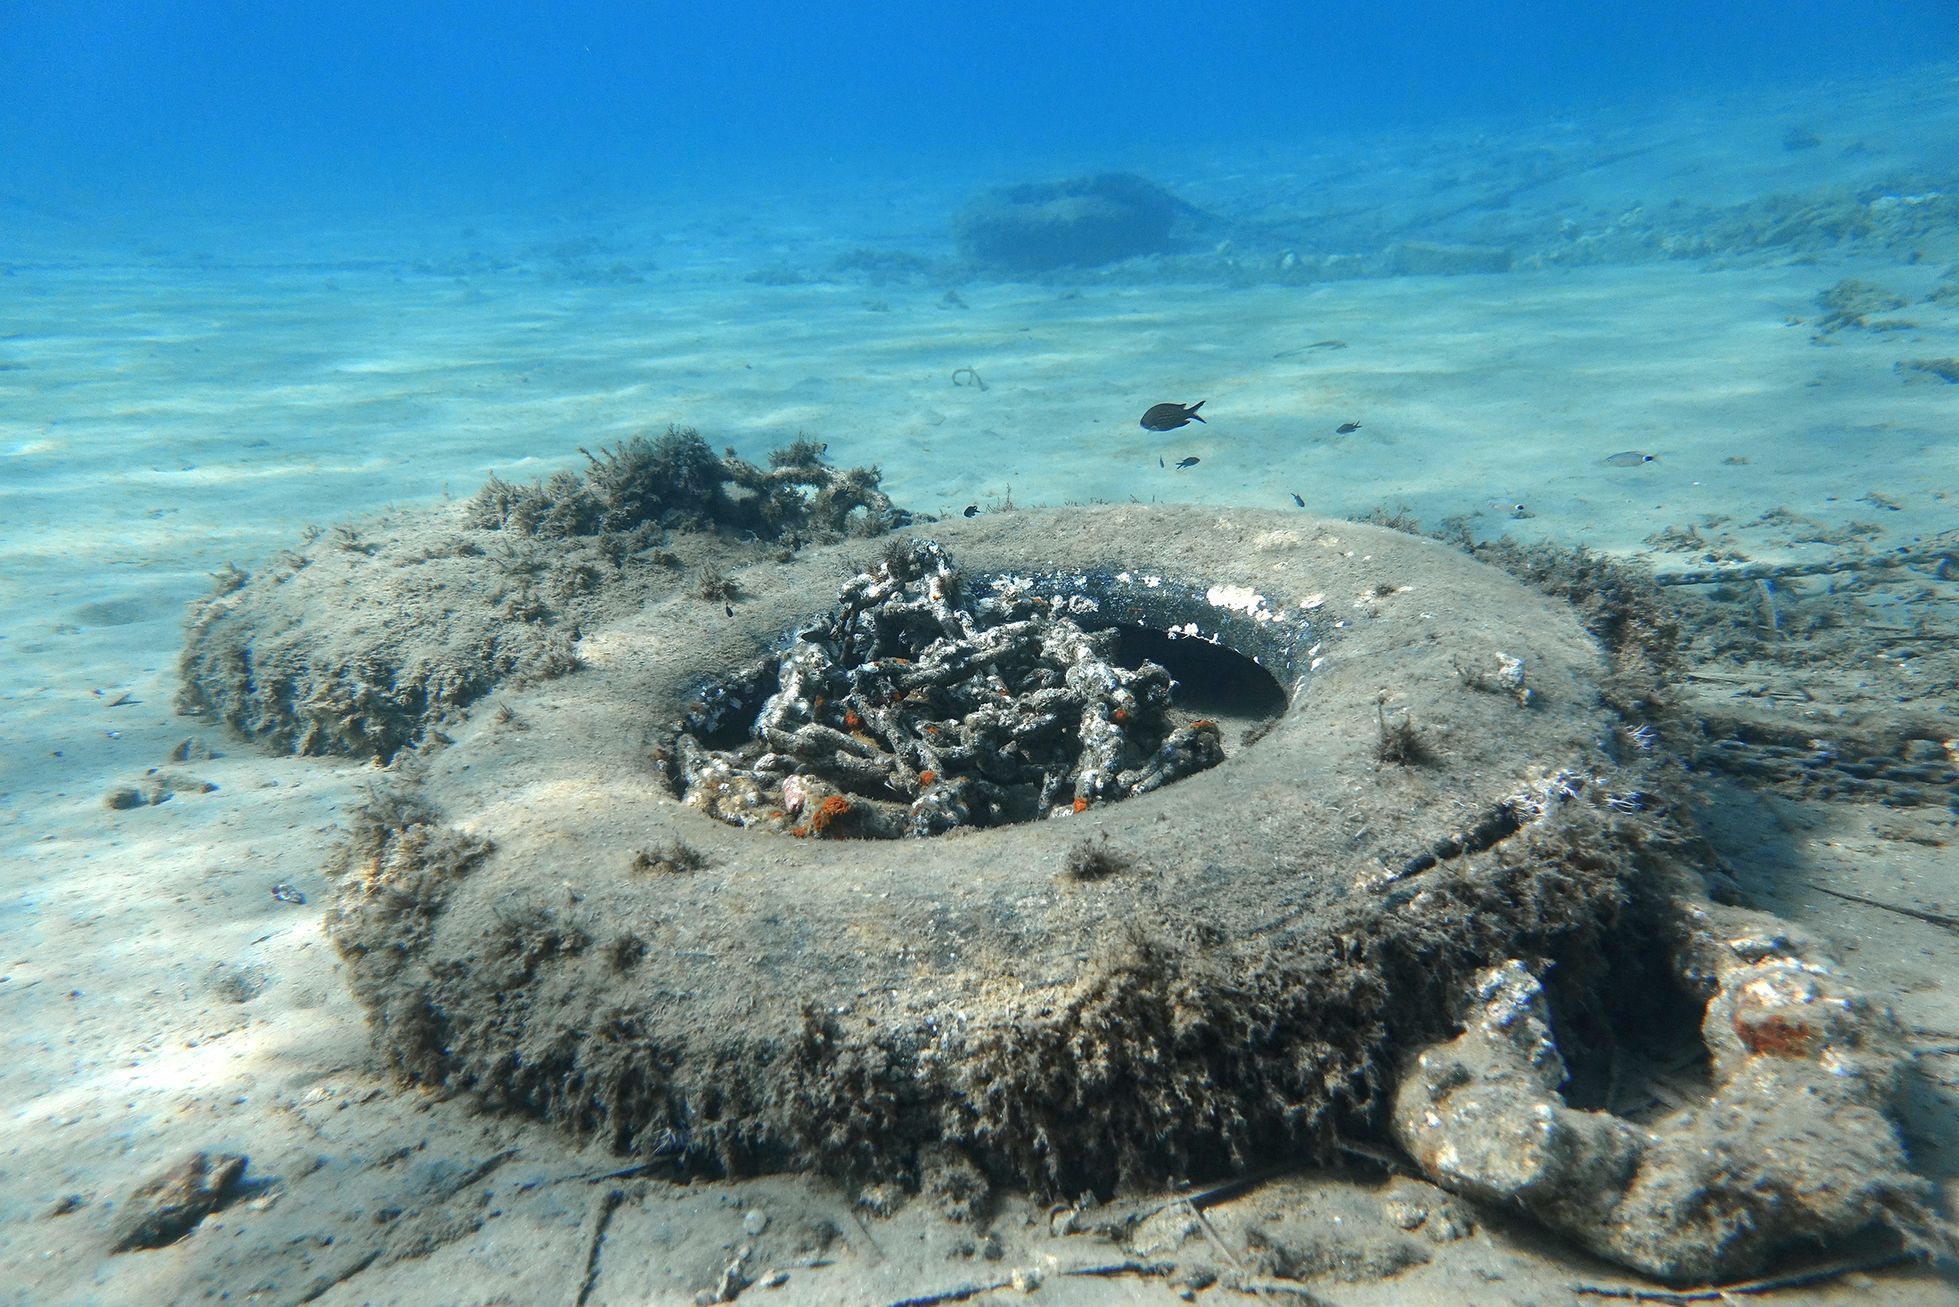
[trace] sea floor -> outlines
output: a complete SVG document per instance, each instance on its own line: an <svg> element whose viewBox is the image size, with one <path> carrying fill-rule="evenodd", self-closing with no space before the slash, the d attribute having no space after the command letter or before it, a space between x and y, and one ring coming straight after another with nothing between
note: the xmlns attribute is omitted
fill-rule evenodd
<svg viewBox="0 0 1959 1307"><path fill-rule="evenodd" d="M320 930L334 840L379 771L366 763L271 756L173 711L183 610L227 561L249 566L294 543L302 528L583 464L580 451L678 423L754 458L805 433L843 464L876 463L895 502L927 514L1133 499L1463 520L1474 535L1584 545L1677 575L1716 553L1772 564L1845 562L1854 573L1887 552L1950 548L1959 492L1959 392L1934 364L1959 358L1959 261L1954 231L1898 241L1599 262L1524 258L1508 273L1307 281L1177 268L1033 284L919 273L888 281L826 273L839 248L942 241L917 199L888 210L658 209L397 232L358 223L310 233L174 221L133 240L60 213L42 213L0 273L0 1015L0 1299L22 1302L295 1301L693 1301L762 1223L787 1302L909 1301L1026 1272L1050 1301L1116 1303L1170 1291L1132 1275L1069 1275L1124 1256L1012 1201L984 1234L907 1211L881 1218L806 1177L666 1187L538 1128L390 1088ZM1709 824L1746 897L1816 933L1922 1040L1905 1122L1914 1157L1952 1209L1959 1196L1959 941L1951 927L1955 809L1944 794L1904 804L1725 777L1707 783ZM1804 631L1708 670L1697 694L1760 703L1827 736L1839 704L1882 722L1873 686L1909 708L1914 739L1959 737L1949 678L1958 595L1947 574L1913 573L1884 593L1893 639L1826 660L1801 654ZM1331 1265L1311 1290L1339 1304L1558 1301L1572 1283L1631 1283L1507 1217L1480 1215L1412 1266ZM1869 152L1783 158L1786 103L1726 127L1778 170L1752 192L1666 114L1597 127L1586 140L1647 145L1641 176L1620 162L1570 173L1594 213L1712 175L1748 196L1866 178ZM250 1154L248 1195L168 1250L108 1256L112 1212L137 1181L195 1148ZM1206 1210L1220 1243L1275 1208L1341 1215L1438 1196L1359 1158L1354 1171L1281 1180ZM1959 1302L1959 1286L1936 1270L1890 1267L1790 1292L1785 1301ZM1945 77L1842 97L1874 124L1908 120L1915 91L1954 121ZM1250 163L1193 181L1213 202L1279 206ZM1819 297L1853 278L1900 303L1834 323ZM1206 424L1153 435L1136 423L1150 403L1205 400ZM169 801L115 809L111 793L172 786ZM1796 601L1827 599L1827 579L1790 579ZM1562 125L1532 144L1582 157Z"/></svg>

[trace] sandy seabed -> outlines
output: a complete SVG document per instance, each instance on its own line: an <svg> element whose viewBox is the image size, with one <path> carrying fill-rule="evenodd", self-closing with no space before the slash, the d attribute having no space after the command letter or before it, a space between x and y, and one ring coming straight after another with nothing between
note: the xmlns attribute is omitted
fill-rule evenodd
<svg viewBox="0 0 1959 1307"><path fill-rule="evenodd" d="M925 513L1098 501L1186 502L1465 519L1474 534L1585 545L1679 573L1712 548L1770 564L1861 560L1950 538L1959 481L1958 389L1913 362L1959 357L1959 234L1669 258L1520 257L1510 273L1286 282L1218 250L1213 265L1035 283L927 275L886 284L824 272L851 245L910 245L942 258L947 193L913 203L904 221L839 205L800 231L768 210L638 212L408 239L350 227L301 240L188 225L135 240L41 211L0 279L0 914L0 1084L0 1294L15 1301L690 1302L748 1245L750 1277L783 1271L782 1301L879 1303L1015 1281L1059 1302L1124 1302L1172 1292L1148 1278L1065 1273L1150 1257L1098 1242L1029 1200L1004 1198L985 1228L947 1223L919 1202L884 1216L808 1176L668 1186L542 1128L391 1088L320 930L331 850L380 770L362 762L273 756L173 711L182 611L227 561L249 566L294 543L302 527L582 465L578 452L676 422L752 457L805 432L843 463L878 463L894 501ZM1710 828L1745 897L1817 934L1922 1041L1904 1109L1907 1144L1950 1208L1959 1179L1959 943L1953 932L1951 796L1902 805L1709 774ZM1685 133L1694 105L1596 128L1601 162L1527 198L1528 204L1634 228L1676 195L1739 204L1780 192L1854 193L1883 175L1937 179L1959 127L1950 75L1860 89L1811 122L1823 143L1792 154L1782 140L1805 98L1724 115L1721 135ZM1304 1282L1340 1304L1558 1301L1573 1282L1628 1283L1531 1228L1356 1158L1356 1170L1276 1178L1205 1209L1222 1270L1255 1225L1301 1242L1424 1213L1397 1252L1358 1239ZM1850 663L1765 654L1706 668L1695 689L1716 716L1765 703L1798 732L1907 703L1917 739L1952 738L1953 585L1918 575L1880 598L1908 640L1868 640ZM112 1216L135 1183L197 1148L250 1154L244 1192L169 1249L109 1256ZM1329 157L1154 171L1213 207L1304 204ZM1937 1268L1889 1267L1790 1292L1805 1301L1959 1302ZM1880 286L1902 305L1833 327L1817 298L1849 278ZM1154 436L1135 418L1159 399L1205 400L1209 424ZM1496 185L1517 160L1462 147L1457 185ZM1381 202L1414 205L1424 174L1407 161ZM1564 125L1514 147L1583 158ZM1784 606L1825 599L1822 581L1794 579ZM811 272L795 285L747 279L786 263ZM170 797L120 810L106 800L124 788Z"/></svg>

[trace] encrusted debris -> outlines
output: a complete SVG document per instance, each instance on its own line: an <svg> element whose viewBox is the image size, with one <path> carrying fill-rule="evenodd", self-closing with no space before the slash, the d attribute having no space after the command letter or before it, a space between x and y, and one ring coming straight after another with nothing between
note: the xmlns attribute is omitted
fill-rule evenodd
<svg viewBox="0 0 1959 1307"><path fill-rule="evenodd" d="M1597 1253L1672 1283L1703 1283L1757 1273L1785 1248L1849 1238L1872 1226L1890 1226L1910 1243L1927 1237L1930 1188L1911 1172L1889 1113L1904 1058L1900 1030L1891 1012L1855 991L1829 961L1812 956L1781 933L1746 930L1722 939L1712 915L1690 949L1713 988L1702 1029L1715 1085L1708 1099L1642 1124L1606 1112L1574 1110L1559 1093L1567 1075L1543 989L1517 960L1483 972L1461 1036L1415 1057L1393 1099L1393 1131L1426 1175L1439 1184L1497 1207L1521 1206Z"/></svg>
<svg viewBox="0 0 1959 1307"><path fill-rule="evenodd" d="M1117 663L1118 633L1083 628L1098 606L1088 597L1050 598L1013 579L971 582L935 542L912 539L895 542L874 567L848 580L831 615L803 630L779 659L710 687L675 735L668 760L676 790L688 804L728 824L784 830L799 836L923 837L965 826L992 826L1066 813L1148 792L1222 761L1221 733L1213 721L1176 722L1171 704L1174 681L1164 667L1146 660L1133 670ZM732 749L716 749L703 740L752 712L750 737Z"/></svg>

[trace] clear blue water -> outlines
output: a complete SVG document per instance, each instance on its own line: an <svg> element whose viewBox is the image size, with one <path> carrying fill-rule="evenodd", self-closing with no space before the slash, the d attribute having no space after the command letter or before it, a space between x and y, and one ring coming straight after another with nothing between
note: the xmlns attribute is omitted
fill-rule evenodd
<svg viewBox="0 0 1959 1307"><path fill-rule="evenodd" d="M987 161L1034 172L1124 151L1282 143L1371 131L1427 128L1490 115L1565 115L1672 95L1884 74L1959 53L1959 7L1946 0L1718 0L1713 4L1401 3L905 4L360 3L319 5L11 0L0 6L0 189L16 201L90 209L132 194L214 204L357 205L537 194L555 183L662 191L765 176L782 186Z"/></svg>

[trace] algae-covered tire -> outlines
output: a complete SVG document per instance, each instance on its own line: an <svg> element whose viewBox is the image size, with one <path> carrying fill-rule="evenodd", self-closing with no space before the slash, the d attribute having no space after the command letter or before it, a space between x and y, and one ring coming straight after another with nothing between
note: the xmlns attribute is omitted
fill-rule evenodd
<svg viewBox="0 0 1959 1307"><path fill-rule="evenodd" d="M741 1170L808 1165L888 1177L910 1172L921 1148L950 1143L993 1175L1074 1192L1133 1176L1197 1175L1312 1147L1341 1119L1375 1118L1398 1051L1445 1029L1467 978L1506 957L1560 963L1581 975L1622 898L1639 817L1608 808L1611 720L1597 690L1605 659L1566 607L1438 543L1375 527L1264 512L1129 507L1001 514L923 527L970 574L1024 577L1083 596L1102 618L1219 642L1262 659L1291 697L1259 739L1227 738L1223 764L1141 797L1020 825L900 841L804 838L721 825L682 805L663 782L656 752L708 677L751 664L828 603L877 545L837 545L738 573L738 604L677 597L583 637L575 674L487 698L422 765L413 792L374 807L355 828L329 925L392 1066L403 1076L558 1120L631 1153L681 1150L697 1164ZM1091 878L1063 870L1085 841L1103 853Z"/></svg>

